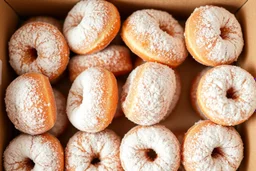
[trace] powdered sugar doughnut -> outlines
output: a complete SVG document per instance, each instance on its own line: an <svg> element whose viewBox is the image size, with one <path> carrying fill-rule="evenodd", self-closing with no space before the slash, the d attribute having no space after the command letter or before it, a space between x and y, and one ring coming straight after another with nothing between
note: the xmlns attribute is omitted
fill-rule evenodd
<svg viewBox="0 0 256 171"><path fill-rule="evenodd" d="M206 72L207 71L211 68L210 67L206 67L208 68L203 69L195 78L192 83L190 94L191 103L193 108L202 119L207 119L203 112L201 110L198 104L197 99L197 90L199 82L202 77Z"/></svg>
<svg viewBox="0 0 256 171"><path fill-rule="evenodd" d="M206 72L200 80L197 91L197 100L200 108L207 118L218 124L230 126L239 124L247 120L254 112L256 108L256 83L253 77L246 71L236 66L223 65L211 69Z"/></svg>
<svg viewBox="0 0 256 171"><path fill-rule="evenodd" d="M167 114L175 93L176 87L175 75L173 70L167 66L161 64L150 62L148 62L138 67L132 71L123 87L123 91L121 96L121 103L123 111L126 117L133 122L137 124L144 125L152 125L157 123L161 121Z"/></svg>
<svg viewBox="0 0 256 171"><path fill-rule="evenodd" d="M186 45L188 50L195 60L202 64L209 66L214 66L226 64L230 64L237 60L243 48L244 43L243 36L240 25L235 16L225 9L220 7L214 6L201 6L203 7L196 8L186 22L185 31L185 35Z"/></svg>
<svg viewBox="0 0 256 171"><path fill-rule="evenodd" d="M69 65L70 79L72 81L82 72L87 69L91 67L102 67L110 71L116 76L117 76L129 73L132 69L132 65L130 57L130 53L128 49L126 47L118 45L110 45L105 49L99 52L93 54L87 55L79 55L71 58Z"/></svg>
<svg viewBox="0 0 256 171"><path fill-rule="evenodd" d="M103 131L96 133L77 132L69 141L66 148L65 153L66 162L65 166L67 171L82 170L102 170L121 171L123 170L120 161L119 155L120 139L113 131L107 129Z"/></svg>
<svg viewBox="0 0 256 171"><path fill-rule="evenodd" d="M185 168L188 171L196 170L205 171L213 170L218 171L223 170L236 171L238 168L243 158L243 143L241 138L238 132L232 127L226 127L219 125L215 124L208 120L204 121L197 122L193 127L191 127L188 131L185 136L183 145L182 150L182 161Z"/></svg>
<svg viewBox="0 0 256 171"><path fill-rule="evenodd" d="M126 134L122 140L120 148L120 155L121 163L125 171L130 171L136 170L145 171L153 170L168 171L175 171L179 168L180 162L180 145L177 139L173 133L165 127L160 125L156 125L150 126L145 127L141 126L137 126L132 129Z"/></svg>
<svg viewBox="0 0 256 171"><path fill-rule="evenodd" d="M46 16L35 16L37 17L32 17L25 21L24 24L26 24L32 22L39 22L37 21L42 22L44 22L50 24L51 24L59 29L59 31L62 31L62 24L56 19L52 17Z"/></svg>
<svg viewBox="0 0 256 171"><path fill-rule="evenodd" d="M66 68L69 60L69 48L63 36L59 30L54 26L50 24L43 22L33 22L25 25L18 29L12 36L9 43L9 51L10 63L12 67L18 75L21 75L28 72L34 72L41 73L49 77L50 81L55 81L63 72Z"/></svg>
<svg viewBox="0 0 256 171"><path fill-rule="evenodd" d="M13 81L11 83L8 87L6 91L5 101L7 114L12 123L14 124L15 128L25 133L34 135L43 133L47 131L53 127L56 120L56 106L52 89L48 78L42 74L36 73L28 73L23 75L22 75L17 78Z"/></svg>
<svg viewBox="0 0 256 171"><path fill-rule="evenodd" d="M56 138L51 135L46 133L41 135L34 136L25 134L22 134L12 140L6 149L4 153L4 167L6 171L22 170L29 171L27 170L42 171L64 171L64 154L63 149L60 143Z"/></svg>
<svg viewBox="0 0 256 171"><path fill-rule="evenodd" d="M66 99L64 95L59 91L55 89L53 89L53 91L55 99L57 110L56 121L53 128L48 132L57 137L63 133L66 129L69 123L68 118L66 112Z"/></svg>
<svg viewBox="0 0 256 171"><path fill-rule="evenodd" d="M103 49L114 39L118 32L120 28L120 16L118 11L114 5L109 2L101 0L82 0L75 5L68 14L66 18L64 23L63 30L65 36L72 51L79 54L90 54L99 51Z"/></svg>
<svg viewBox="0 0 256 171"><path fill-rule="evenodd" d="M131 50L133 52L144 60L147 61L157 62L168 65L172 67L175 67L179 65L184 61L188 54L185 45L183 28L179 24L171 15L166 12L157 10L140 10L133 13L123 24L121 34L122 39Z"/></svg>
<svg viewBox="0 0 256 171"><path fill-rule="evenodd" d="M111 122L114 116L116 109L118 101L118 91L116 79L114 75L106 69L100 68L89 68L83 72L77 77L73 83L68 95L67 104L67 114L70 121L76 128L82 131L91 132L98 132L104 130Z"/></svg>

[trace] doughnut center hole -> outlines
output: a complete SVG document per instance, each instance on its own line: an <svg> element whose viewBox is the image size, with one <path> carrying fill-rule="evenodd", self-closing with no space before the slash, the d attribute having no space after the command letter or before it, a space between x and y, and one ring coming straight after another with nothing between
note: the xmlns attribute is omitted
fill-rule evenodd
<svg viewBox="0 0 256 171"><path fill-rule="evenodd" d="M34 168L35 164L33 161L34 160L28 159L27 158L26 165L27 167L32 170Z"/></svg>
<svg viewBox="0 0 256 171"><path fill-rule="evenodd" d="M225 40L226 39L228 38L228 29L226 27L222 27L221 29L220 27L220 31L221 33L220 34L221 38Z"/></svg>
<svg viewBox="0 0 256 171"><path fill-rule="evenodd" d="M99 156L97 156L93 157L93 159L91 160L91 164L94 165L98 165L100 162Z"/></svg>
<svg viewBox="0 0 256 171"><path fill-rule="evenodd" d="M173 36L175 34L170 30L172 29L167 29L167 27L165 26L160 26L162 25L159 26L162 31L165 32L170 35Z"/></svg>
<svg viewBox="0 0 256 171"><path fill-rule="evenodd" d="M215 148L214 148L211 154L211 155L213 158L217 158L218 156L222 154L221 148L217 147Z"/></svg>
<svg viewBox="0 0 256 171"><path fill-rule="evenodd" d="M157 157L157 153L152 149L147 149L145 153L146 153L146 157L151 161L154 161Z"/></svg>
<svg viewBox="0 0 256 171"><path fill-rule="evenodd" d="M34 60L37 58L38 54L36 49L35 48L31 48L30 50L29 48L29 53L31 58Z"/></svg>
<svg viewBox="0 0 256 171"><path fill-rule="evenodd" d="M235 90L233 88L229 88L226 93L226 97L229 99L236 99L237 98L235 94Z"/></svg>

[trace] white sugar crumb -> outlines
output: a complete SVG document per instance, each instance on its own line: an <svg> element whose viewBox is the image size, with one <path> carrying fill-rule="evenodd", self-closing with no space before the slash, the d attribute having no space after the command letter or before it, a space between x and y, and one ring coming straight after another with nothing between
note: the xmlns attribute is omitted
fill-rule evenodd
<svg viewBox="0 0 256 171"><path fill-rule="evenodd" d="M238 167L243 158L243 144L240 136L233 127L226 127L214 124L208 124L205 126L201 127L197 133L192 135L193 134L188 134L186 139L184 143L183 156L184 157L183 164L189 166L193 165L192 168L197 171L220 170L226 170L235 171ZM212 153L215 148L218 148L220 152L213 158ZM199 123L198 122L197 126L205 123L203 121Z"/></svg>
<svg viewBox="0 0 256 171"><path fill-rule="evenodd" d="M134 41L138 43L142 42L146 43L148 47L147 52L151 54L157 55L157 58L163 58L166 60L181 61L187 56L187 52L185 46L184 37L184 33L183 29L175 19L171 15L166 12L155 10L141 10L133 13L128 19L127 27L131 27L132 31L130 34L135 35L136 41Z"/></svg>
<svg viewBox="0 0 256 171"><path fill-rule="evenodd" d="M109 170L118 171L122 170L119 157L119 153L120 139L113 131L107 130L98 133L94 133L78 132L70 139L66 148L66 159L67 157L66 165L66 169L75 168L78 170ZM94 157L98 157L101 162L97 165L90 164Z"/></svg>
<svg viewBox="0 0 256 171"><path fill-rule="evenodd" d="M235 16L225 9L220 7L209 6L199 7L200 13L200 18L201 19L197 20L195 32L196 44L200 50L205 53L208 60L223 63L227 63L227 62L236 60L241 52L244 44L243 37L240 25ZM224 38L221 37L221 29L225 29L226 34L223 34ZM196 13L199 10L195 10Z"/></svg>
<svg viewBox="0 0 256 171"><path fill-rule="evenodd" d="M168 170L172 171L177 170L180 163L180 145L177 139L168 129L164 127L159 125L154 125L156 126L144 127L138 126L129 131L122 140L120 151L120 156L122 163L123 168L126 170L139 170L143 171L154 170ZM151 149L155 151L157 155L157 157L154 161L150 161L146 154L146 150Z"/></svg>
<svg viewBox="0 0 256 171"><path fill-rule="evenodd" d="M42 99L43 95L42 91L38 91L39 82L34 79L20 76L11 83L7 89L5 100L6 104L6 110L9 117L16 127L18 129L22 131L28 131L27 133L33 134L44 128L46 123L45 122L46 110L51 104L43 100Z"/></svg>
<svg viewBox="0 0 256 171"><path fill-rule="evenodd" d="M41 73L49 77L54 76L59 70L62 64L62 62L66 57L68 60L68 56L63 56L62 54L65 46L64 37L62 40L57 34L61 34L57 29L49 24L44 23L40 22L41 23L30 23L25 25L16 31L12 37L9 43L9 51L10 63L13 68L16 72L16 73L20 75L29 72L34 72ZM31 49L36 49L37 53L37 56L33 56Z"/></svg>
<svg viewBox="0 0 256 171"><path fill-rule="evenodd" d="M254 79L249 73L242 69L238 67L234 66L223 65L224 66L214 67L211 71L207 72L200 84L202 84L199 96L199 103L204 106L207 110L207 115L211 116L211 118L215 118L215 121L219 121L223 120L227 125L235 125L241 121L247 120L253 113L256 107L256 84ZM226 97L227 91L230 89L232 89L236 98L236 100L230 99Z"/></svg>
<svg viewBox="0 0 256 171"><path fill-rule="evenodd" d="M28 169L21 166L29 159L32 160L35 164L33 170L52 171L60 170L60 164L59 155L60 155L56 149L59 148L56 144L49 141L47 139L40 135L36 136L32 136L23 134L16 138L12 141L11 142L7 148L4 153L4 166L6 170L20 170L21 167L25 170Z"/></svg>
<svg viewBox="0 0 256 171"><path fill-rule="evenodd" d="M69 119L74 126L81 130L93 131L98 126L107 122L106 113L107 109L103 106L106 106L106 101L104 97L104 93L109 93L104 86L103 82L105 79L104 77L105 75L100 68L90 68L89 69L81 73L76 79L73 83L68 96L67 105L67 112Z"/></svg>
<svg viewBox="0 0 256 171"><path fill-rule="evenodd" d="M124 112L128 118L133 120L133 121L142 125L149 125L157 123L165 117L173 99L174 94L176 90L176 83L174 71L167 66L156 63L148 62L138 67L131 73L126 82L123 88L122 99L124 100L122 104L122 108L124 109ZM143 74L140 79L136 80L136 87L135 84L136 74L139 70L143 70ZM134 92L138 93L135 97L131 98ZM130 112L135 117L129 118ZM130 107L128 110L128 105Z"/></svg>
<svg viewBox="0 0 256 171"><path fill-rule="evenodd" d="M70 46L74 49L78 49L86 47L88 48L97 41L106 27L107 23L109 19L109 10L106 5L106 2L101 0L84 0L77 3L68 14L67 18L65 20L63 30L64 34L68 41Z"/></svg>

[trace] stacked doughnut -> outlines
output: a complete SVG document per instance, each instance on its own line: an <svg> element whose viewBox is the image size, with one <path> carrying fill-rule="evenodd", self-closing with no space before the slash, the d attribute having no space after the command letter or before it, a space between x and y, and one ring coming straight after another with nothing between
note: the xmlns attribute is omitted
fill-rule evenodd
<svg viewBox="0 0 256 171"><path fill-rule="evenodd" d="M256 107L256 84L252 76L246 71L236 66L228 65L236 61L243 48L243 39L240 25L234 16L223 8L214 6L204 6L196 9L187 20L185 29L168 13L160 10L146 9L134 12L126 19L121 27L120 15L116 7L108 1L98 0L81 0L68 13L63 26L54 18L42 16L30 18L12 36L9 43L10 64L19 76L7 87L5 100L7 115L14 125L22 134L13 139L4 152L4 166L6 170L65 170L69 171L78 170L111 170L118 171L143 170L176 171L184 168L188 170L237 170L243 158L243 143L239 134L232 126L238 125L249 119ZM181 92L181 77L176 68L183 63L189 52L198 63L215 68L206 68L197 76L192 85L191 92L191 101L194 108L205 121L200 121L190 128L180 141L169 129L159 123L167 118L173 111L178 102ZM132 122L139 125L128 131L122 140L115 132L107 128L115 118L123 115ZM66 76L64 72L67 67L69 72L69 80L71 84L67 98L58 90L52 87L62 76ZM69 140L64 151L57 137L64 133L69 122L78 130ZM122 40L128 46L111 44L112 40L117 36L119 29ZM138 56L133 69L130 50ZM69 49L75 54L69 61Z"/></svg>

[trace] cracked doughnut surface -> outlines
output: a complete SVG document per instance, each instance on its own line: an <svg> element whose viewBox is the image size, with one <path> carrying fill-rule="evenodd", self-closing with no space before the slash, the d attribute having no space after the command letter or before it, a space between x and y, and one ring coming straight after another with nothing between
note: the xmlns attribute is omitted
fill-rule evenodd
<svg viewBox="0 0 256 171"><path fill-rule="evenodd" d="M228 65L221 65L213 68L207 71L200 80L197 91L197 100L200 108L207 118L216 123L221 125L232 126L237 125L247 120L254 112L256 108L256 83L252 75L240 67Z"/></svg>
<svg viewBox="0 0 256 171"><path fill-rule="evenodd" d="M75 5L68 14L64 22L63 32L68 42L70 49L74 52L78 54L91 54L99 51L103 49L114 39L118 32L120 28L120 17L119 13L117 9L114 5L109 2L101 0L82 0Z"/></svg>
<svg viewBox="0 0 256 171"><path fill-rule="evenodd" d="M195 170L206 171L212 170L217 171L223 171L221 170L230 171L236 171L238 168L243 158L243 143L241 138L238 132L232 127L227 127L216 124L208 120L200 121L190 128L186 134L184 140L182 150L182 162L186 170L189 171Z"/></svg>
<svg viewBox="0 0 256 171"><path fill-rule="evenodd" d="M120 156L122 167L123 165L124 170L129 171L137 170L140 171L150 171L148 170L157 171L177 171L180 165L180 146L179 142L175 136L170 130L165 127L161 125L156 125L152 126L137 126L132 129L126 134L122 140L120 148Z"/></svg>
<svg viewBox="0 0 256 171"><path fill-rule="evenodd" d="M150 125L158 123L168 115L168 111L171 104L172 103L176 88L176 80L175 75L173 70L167 66L161 64L150 62L148 62L139 66L132 71L127 79L122 92L121 103L123 111L126 117L133 122L142 125Z"/></svg>
<svg viewBox="0 0 256 171"><path fill-rule="evenodd" d="M4 167L6 171L29 171L33 169L35 171L64 171L64 154L63 149L60 143L56 138L51 135L47 133L41 135L31 136L33 135L22 134L12 140L6 149L4 153Z"/></svg>
<svg viewBox="0 0 256 171"><path fill-rule="evenodd" d="M54 26L50 24L43 22L33 22L26 24L17 30L12 36L9 43L9 52L10 64L17 74L20 75L30 72L34 72L41 73L49 77L50 81L53 82L63 73L67 66L69 61L69 48L64 37L60 31Z"/></svg>
<svg viewBox="0 0 256 171"><path fill-rule="evenodd" d="M78 170L89 171L93 170L108 171L108 170L115 171L123 171L120 161L119 155L120 139L113 131L107 129L103 131L96 133L77 132L69 141L66 148L65 153L66 164L65 165L66 171L73 171Z"/></svg>
<svg viewBox="0 0 256 171"><path fill-rule="evenodd" d="M188 50L195 60L202 64L209 66L214 66L226 64L230 64L237 60L243 48L244 44L243 36L240 24L232 13L221 7L213 6L203 6L195 9L186 22L185 31L185 37L186 45Z"/></svg>

